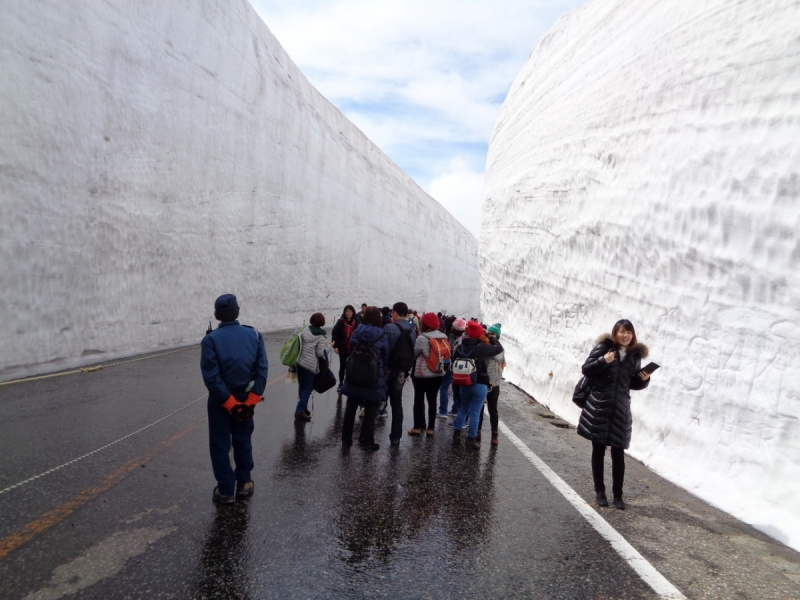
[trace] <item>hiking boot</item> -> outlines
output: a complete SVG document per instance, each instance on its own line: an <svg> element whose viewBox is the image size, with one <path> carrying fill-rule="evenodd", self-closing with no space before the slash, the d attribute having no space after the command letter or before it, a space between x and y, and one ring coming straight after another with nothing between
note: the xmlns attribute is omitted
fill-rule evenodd
<svg viewBox="0 0 800 600"><path fill-rule="evenodd" d="M420 436L421 434L421 429L413 428L412 428L407 431L408 435L413 436Z"/></svg>
<svg viewBox="0 0 800 600"><path fill-rule="evenodd" d="M498 432L494 430L491 434L491 445L497 446L499 442Z"/></svg>
<svg viewBox="0 0 800 600"><path fill-rule="evenodd" d="M613 504L617 509L624 510L626 509L626 505L621 496L614 496Z"/></svg>
<svg viewBox="0 0 800 600"><path fill-rule="evenodd" d="M467 437L466 444L466 449L469 450L480 450L480 442L475 438L473 438Z"/></svg>
<svg viewBox="0 0 800 600"><path fill-rule="evenodd" d="M482 432L479 430L477 433L476 438L475 438L477 442L480 442L482 438Z"/></svg>
<svg viewBox="0 0 800 600"><path fill-rule="evenodd" d="M299 412L295 413L295 420L301 422L307 422L311 421L311 415L306 412Z"/></svg>
<svg viewBox="0 0 800 600"><path fill-rule="evenodd" d="M236 496L241 497L251 497L254 493L254 483L251 481L241 484L237 484Z"/></svg>
<svg viewBox="0 0 800 600"><path fill-rule="evenodd" d="M215 487L213 493L212 500L216 503L222 505L229 505L235 503L235 497L232 495L223 495L219 492L218 487Z"/></svg>
<svg viewBox="0 0 800 600"><path fill-rule="evenodd" d="M432 428L428 428L430 429L426 429L426 435L429 436L433 436L434 434L434 429Z"/></svg>
<svg viewBox="0 0 800 600"><path fill-rule="evenodd" d="M599 506L604 507L608 507L609 505L608 501L604 492L598 492L596 495L596 501Z"/></svg>

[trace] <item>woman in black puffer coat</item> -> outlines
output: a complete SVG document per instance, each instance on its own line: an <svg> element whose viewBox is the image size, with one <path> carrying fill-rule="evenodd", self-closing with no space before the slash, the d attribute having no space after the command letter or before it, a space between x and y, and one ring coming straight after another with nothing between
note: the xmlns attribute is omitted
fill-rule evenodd
<svg viewBox="0 0 800 600"><path fill-rule="evenodd" d="M624 474L624 450L630 447L632 425L630 390L640 390L648 387L650 375L641 370L641 360L649 355L647 347L637 341L634 327L629 320L620 320L614 325L611 335L605 334L600 337L582 367L583 375L590 379L592 391L582 411L577 430L578 434L590 440L593 444L592 469L597 502L601 506L607 506L603 473L606 446L611 446L614 505L621 510L625 508L622 493Z"/></svg>

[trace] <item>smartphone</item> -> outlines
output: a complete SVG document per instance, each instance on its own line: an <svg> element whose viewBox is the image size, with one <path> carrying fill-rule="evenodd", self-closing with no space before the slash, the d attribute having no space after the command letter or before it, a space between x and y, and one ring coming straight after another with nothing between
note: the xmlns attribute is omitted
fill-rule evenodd
<svg viewBox="0 0 800 600"><path fill-rule="evenodd" d="M641 370L649 374L651 374L659 368L661 366L653 362L650 362L650 363L643 367Z"/></svg>

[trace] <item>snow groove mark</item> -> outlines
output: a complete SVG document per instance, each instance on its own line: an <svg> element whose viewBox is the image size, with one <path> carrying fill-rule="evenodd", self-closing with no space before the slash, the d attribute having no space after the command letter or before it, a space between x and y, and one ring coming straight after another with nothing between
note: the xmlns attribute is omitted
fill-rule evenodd
<svg viewBox="0 0 800 600"><path fill-rule="evenodd" d="M499 428L521 452L570 503L617 552L642 579L646 583L663 599L674 600L686 600L685 596L673 585L650 563L620 534L604 519L594 510L562 479L500 420Z"/></svg>

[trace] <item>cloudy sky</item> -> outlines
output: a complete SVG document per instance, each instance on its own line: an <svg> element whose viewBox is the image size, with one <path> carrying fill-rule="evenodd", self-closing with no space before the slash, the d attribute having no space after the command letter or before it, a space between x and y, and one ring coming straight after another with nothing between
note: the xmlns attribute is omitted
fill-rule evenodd
<svg viewBox="0 0 800 600"><path fill-rule="evenodd" d="M334 104L427 192L437 199L472 232L479 237L484 168L488 143L499 110L511 84L534 45L560 18L585 4L587 0L491 0L478 1L408 0L397 2L382 0L251 0L255 9L313 85Z"/></svg>

